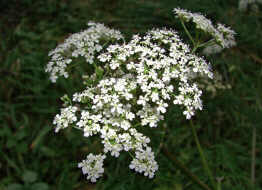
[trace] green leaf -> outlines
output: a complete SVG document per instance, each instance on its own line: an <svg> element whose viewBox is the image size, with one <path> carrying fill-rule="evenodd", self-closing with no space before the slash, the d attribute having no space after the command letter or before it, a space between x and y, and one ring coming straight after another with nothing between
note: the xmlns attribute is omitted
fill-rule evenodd
<svg viewBox="0 0 262 190"><path fill-rule="evenodd" d="M32 148L34 148L34 150L38 150L36 149L40 146L41 142L45 136L49 131L53 129L53 128L49 126L45 126L39 133L38 135L34 140L31 145Z"/></svg>

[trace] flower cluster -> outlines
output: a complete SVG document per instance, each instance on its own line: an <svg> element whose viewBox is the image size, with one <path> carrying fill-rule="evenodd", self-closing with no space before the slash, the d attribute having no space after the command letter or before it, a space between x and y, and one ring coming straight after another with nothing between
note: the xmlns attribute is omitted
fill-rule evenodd
<svg viewBox="0 0 262 190"><path fill-rule="evenodd" d="M222 46L225 48L230 48L236 45L235 39L234 36L236 34L233 30L228 27L226 27L222 24L218 23L217 25L217 29L218 31L222 36Z"/></svg>
<svg viewBox="0 0 262 190"><path fill-rule="evenodd" d="M186 10L178 8L175 8L174 11L175 14L180 18L186 22L190 22L191 21L195 23L197 28L203 31L215 36L216 37L220 37L215 35L218 35L216 28L213 26L212 22L203 15L200 13L192 13Z"/></svg>
<svg viewBox="0 0 262 190"><path fill-rule="evenodd" d="M174 8L174 13L183 21L188 22L193 21L191 22L195 23L197 29L201 30L206 33L212 36L214 40L215 40L217 44L214 44L210 45L206 51L206 54L216 53L222 51L222 49L226 48L230 48L236 45L235 38L234 39L235 32L228 27L226 27L223 25L219 23L215 26L212 23L212 22L200 13L192 13L186 10L178 8Z"/></svg>
<svg viewBox="0 0 262 190"><path fill-rule="evenodd" d="M67 128L68 127L77 120L77 118L75 114L76 110L77 112L77 107L72 106L68 106L70 107L64 108L61 109L61 113L60 115L56 115L54 119L53 124L57 126L56 127L55 132L57 132L61 129Z"/></svg>
<svg viewBox="0 0 262 190"><path fill-rule="evenodd" d="M86 87L83 91L74 94L69 106L61 109L61 113L55 116L54 123L57 132L62 129L72 126L83 131L83 136L88 137L96 135L100 137L103 148L103 153L98 155L89 154L79 165L83 172L93 182L103 174L103 162L107 154L118 158L121 152L127 151L131 154L133 159L128 167L152 179L158 169L158 165L155 159L154 153L149 145L150 139L139 131L144 127L154 128L159 126L159 122L163 120L169 106L174 105L180 106L186 119L191 119L195 112L202 109L201 94L196 78L204 76L210 78L214 77L210 65L205 59L194 54L188 45L182 42L176 31L167 29L155 29L148 32L144 35L134 35L128 43L111 43L106 48L100 43L105 39L114 42L122 38L120 32L107 28L103 25L91 23L90 28L80 33L71 35L65 42L50 53L51 59L46 70L51 73L51 79L54 83L59 75L67 76L66 68L71 62L73 57L84 56L87 63L94 64L104 75L98 79L95 72L88 77L97 80L91 84L85 83ZM225 39L229 39L232 31L220 24L217 30ZM189 18L189 13L179 9L183 13L185 18ZM211 24L207 21L201 28Z"/></svg>
<svg viewBox="0 0 262 190"><path fill-rule="evenodd" d="M82 170L83 174L88 174L87 179L90 179L91 182L96 182L97 178L101 177L104 172L103 163L104 158L105 160L105 156L103 155L93 155L92 153L88 155L86 160L84 160L78 164L78 167L83 169Z"/></svg>
<svg viewBox="0 0 262 190"><path fill-rule="evenodd" d="M104 64L104 68L110 70L109 74L99 81L97 85L92 87L88 86L84 91L73 95L73 101L79 104L81 108L77 111L79 116L76 120L76 107L70 106L61 110L61 114L56 115L54 122L57 131L62 128L66 128L69 124L73 124L77 128L82 129L85 137L93 136L97 134L101 136L101 141L104 146L104 154L109 153L113 156L118 157L121 151L134 151L135 157L129 167L138 172L143 172L145 176L153 177L158 166L154 158L154 154L148 145L150 139L137 131L135 127L137 125L153 127L157 127L159 121L163 119L168 107L171 102L184 108L183 114L189 119L195 114L195 110L202 109L202 103L200 97L202 92L192 80L193 73L202 75L206 75L212 78L212 74L209 64L202 58L190 53L189 47L181 41L179 37L175 31L166 29L160 30L156 29L148 32L144 37L134 35L132 39L129 43L111 45L102 53L98 56L98 60ZM90 177L93 170L87 170L85 166L85 171ZM91 156L92 160L85 163L91 163L97 157Z"/></svg>
<svg viewBox="0 0 262 190"><path fill-rule="evenodd" d="M136 152L136 157L131 163L129 166L130 169L134 169L135 171L140 173L144 172L144 176L148 176L149 178L153 178L154 176L155 171L158 169L158 166L155 160L154 161L154 156L153 152L152 152L150 147L149 146L146 150L142 151L140 151Z"/></svg>
<svg viewBox="0 0 262 190"><path fill-rule="evenodd" d="M213 80L208 80L208 78L203 77L199 82L199 86L201 89L205 89L207 91L211 93L211 97L215 97L218 93L219 92L224 90L231 89L231 85L225 81L223 79L222 75L216 71L214 73Z"/></svg>
<svg viewBox="0 0 262 190"><path fill-rule="evenodd" d="M60 76L64 76L66 79L68 76L67 68L69 64L73 64L75 58L80 57L80 56L85 58L86 62L92 64L94 61L96 53L100 52L103 48L103 43L107 43L109 41L114 41L122 39L123 37L119 31L113 30L106 27L102 24L90 22L87 24L91 27L79 33L75 33L65 40L65 42L57 46L53 51L49 52L49 56L52 56L47 66L45 71L50 73L50 80L55 83L59 75Z"/></svg>

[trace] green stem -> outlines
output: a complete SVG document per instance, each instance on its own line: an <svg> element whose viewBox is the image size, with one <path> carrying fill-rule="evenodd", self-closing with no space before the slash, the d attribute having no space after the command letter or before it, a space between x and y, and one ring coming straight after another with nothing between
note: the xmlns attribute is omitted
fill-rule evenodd
<svg viewBox="0 0 262 190"><path fill-rule="evenodd" d="M193 123L191 119L190 121L190 127L191 127L194 138L197 145L198 150L200 154L201 160L204 168L209 178L214 189L216 190L217 188L214 178L209 167L206 159L202 148L199 141L195 128L193 125Z"/></svg>
<svg viewBox="0 0 262 190"><path fill-rule="evenodd" d="M197 46L200 47L212 45L215 41L216 40L212 39L199 45Z"/></svg>
<svg viewBox="0 0 262 190"><path fill-rule="evenodd" d="M195 46L192 51L193 54L198 48L198 46Z"/></svg>
<svg viewBox="0 0 262 190"><path fill-rule="evenodd" d="M165 122L163 125L163 131L161 135L161 138L160 143L156 151L155 152L156 158L162 148L164 144L164 140L166 135L166 131L167 127Z"/></svg>
<svg viewBox="0 0 262 190"><path fill-rule="evenodd" d="M198 45L198 44L195 45L192 51L193 54L198 48L211 45L214 44L214 39L212 39L208 41Z"/></svg>
<svg viewBox="0 0 262 190"><path fill-rule="evenodd" d="M218 183L218 185L217 190L221 190L221 183L222 182Z"/></svg>
<svg viewBox="0 0 262 190"><path fill-rule="evenodd" d="M66 69L68 70L80 64L76 63L73 63L75 64L70 64L69 67L68 65Z"/></svg>
<svg viewBox="0 0 262 190"><path fill-rule="evenodd" d="M6 161L8 166L12 168L16 171L16 173L20 175L22 173L21 169L17 166L15 162L8 157L5 153L1 151L0 153L2 158L3 157Z"/></svg>
<svg viewBox="0 0 262 190"><path fill-rule="evenodd" d="M251 164L251 183L254 187L255 183L255 174L256 158L256 133L257 135L256 130L256 126L253 127L252 136L252 152L251 161L252 159Z"/></svg>
<svg viewBox="0 0 262 190"><path fill-rule="evenodd" d="M73 124L72 128L73 128L83 131L83 129L75 126Z"/></svg>
<svg viewBox="0 0 262 190"><path fill-rule="evenodd" d="M186 33L190 39L193 44L194 48L195 47L195 43L194 40L189 32L186 27L183 20L181 18L180 20L182 25Z"/></svg>
<svg viewBox="0 0 262 190"><path fill-rule="evenodd" d="M221 181L223 180L223 176L222 178L217 179L217 190L221 190Z"/></svg>
<svg viewBox="0 0 262 190"><path fill-rule="evenodd" d="M182 163L174 156L176 155L171 154L166 147L162 147L162 149L161 149L164 154L177 166L194 182L204 189L207 190L211 190L208 186L208 185L204 183L195 175Z"/></svg>
<svg viewBox="0 0 262 190"><path fill-rule="evenodd" d="M108 45L110 41L109 40L105 42L102 46L103 49L106 45Z"/></svg>
<svg viewBox="0 0 262 190"><path fill-rule="evenodd" d="M128 151L127 151L130 156L134 159L135 159L135 156L133 155Z"/></svg>

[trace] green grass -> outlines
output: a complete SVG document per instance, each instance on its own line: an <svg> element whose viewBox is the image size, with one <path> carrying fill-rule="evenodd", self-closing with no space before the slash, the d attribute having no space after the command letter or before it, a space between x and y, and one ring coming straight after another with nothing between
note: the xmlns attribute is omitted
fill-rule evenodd
<svg viewBox="0 0 262 190"><path fill-rule="evenodd" d="M4 0L0 4L0 122L0 189L45 189L64 190L77 189L81 190L92 189L134 189L175 190L190 189L195 190L202 189L196 183L192 182L178 166L164 154L160 152L157 157L160 168L154 179L150 180L133 172L128 169L128 155L123 155L117 160L113 158L107 158L105 176L95 185L88 182L77 167L77 162L81 161L89 152L96 151L98 147L95 140L91 141L84 139L78 131L71 129L55 134L52 125L53 118L61 106L60 97L66 93L71 94L81 88L81 80L60 80L55 85L50 82L44 68L48 61L47 53L71 33L78 32L86 28L86 23L90 20L104 23L109 26L120 30L128 37L135 33L143 33L152 28L165 27L175 28L180 32L182 28L171 12L174 7L179 7L203 13L213 20L230 25L237 33L237 47L207 58L213 65L213 69L218 71L222 74L224 82L231 85L233 89L218 91L214 98L210 93L205 93L203 98L204 110L198 113L193 122L196 127L202 145L213 173L217 177L223 177L222 184L222 190L235 190L258 189L262 186L262 177L260 173L262 166L262 97L262 19L261 15L249 11L242 13L237 10L237 1L207 0L183 0L178 1L168 0L159 1L155 0L140 1L136 0L77 0L73 1L43 0L35 1L31 0L13 1ZM168 147L168 151L180 161L193 173L205 183L210 184L208 177L204 172L198 152L188 123L175 108L168 111L166 120L167 130L164 140L164 145ZM251 181L252 134L253 128L256 128L257 141L256 148L256 185L252 188ZM158 147L164 128L149 131L153 141L154 148Z"/></svg>

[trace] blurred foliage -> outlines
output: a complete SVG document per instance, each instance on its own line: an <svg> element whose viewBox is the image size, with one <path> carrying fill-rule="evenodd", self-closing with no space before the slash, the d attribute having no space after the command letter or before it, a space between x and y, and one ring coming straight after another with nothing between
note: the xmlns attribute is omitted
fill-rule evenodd
<svg viewBox="0 0 262 190"><path fill-rule="evenodd" d="M54 189L59 190L75 189L79 190L106 189L130 189L179 190L188 189L197 190L201 188L195 184L170 160L161 152L156 156L160 167L155 179L150 180L133 172L128 169L128 155L122 155L119 159L107 158L105 176L96 184L91 184L85 180L77 166L77 162L84 158L86 154L99 148L99 144L95 140L91 142L81 137L79 131L69 129L55 135L52 126L52 120L61 105L60 97L66 93L70 95L81 87L79 76L72 80L59 80L57 84L51 84L44 69L48 61L47 53L70 34L85 29L87 21L91 20L104 23L109 26L121 30L128 38L134 33L143 33L152 28L163 27L169 27L181 31L181 27L171 11L175 7L180 7L196 12L203 12L207 17L230 26L237 32L237 47L217 55L206 57L213 64L213 69L219 71L225 84L229 84L232 88L216 92L216 97L206 92L203 97L204 109L193 120L209 163L217 179L221 181L223 190L235 190L258 189L262 186L262 176L259 172L262 168L262 91L262 17L261 12L253 12L249 10L241 13L237 8L239 2L232 0L121 0L1 0L0 5L0 119L0 189L7 190L31 189L40 190ZM200 158L187 121L181 117L180 112L175 108L171 108L168 113L165 121L167 126L163 143L171 153L204 182L209 184L208 179L203 170ZM252 134L253 128L256 128L257 143L255 148L256 156L256 176L255 187L251 183L251 168ZM165 129L161 126L148 132L153 139L152 143L157 151Z"/></svg>

